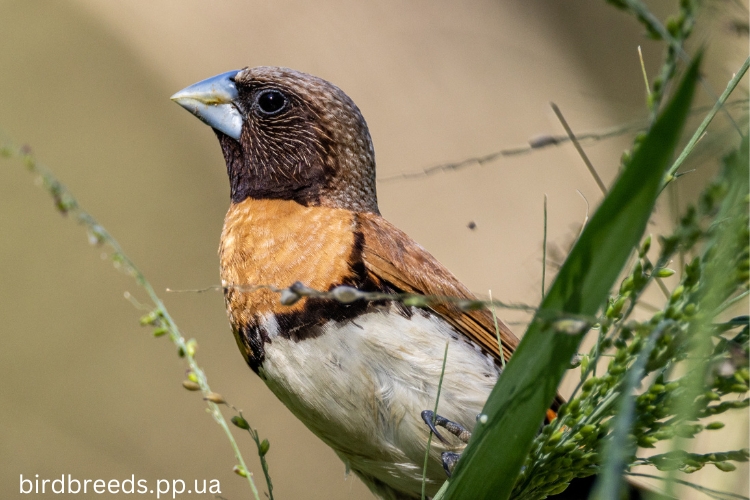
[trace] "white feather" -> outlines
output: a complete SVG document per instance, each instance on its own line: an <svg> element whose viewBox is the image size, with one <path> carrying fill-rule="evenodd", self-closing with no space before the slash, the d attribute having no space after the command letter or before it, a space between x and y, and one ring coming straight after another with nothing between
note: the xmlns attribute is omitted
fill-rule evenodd
<svg viewBox="0 0 750 500"><path fill-rule="evenodd" d="M374 492L394 498L411 498L397 495L392 489L417 495L421 490L422 471L429 430L419 415L425 409L434 409L446 341L449 345L438 413L471 429L500 373L493 361L436 315L414 309L409 319L390 307L360 315L353 321L325 323L320 336L299 341L284 338L275 319L269 316L262 323L270 339L260 373L271 390L305 425L336 451L348 467L365 480ZM427 475L428 493L433 495L445 478L439 453L446 450L460 450L464 444L455 439L455 447L446 447L434 438Z"/></svg>

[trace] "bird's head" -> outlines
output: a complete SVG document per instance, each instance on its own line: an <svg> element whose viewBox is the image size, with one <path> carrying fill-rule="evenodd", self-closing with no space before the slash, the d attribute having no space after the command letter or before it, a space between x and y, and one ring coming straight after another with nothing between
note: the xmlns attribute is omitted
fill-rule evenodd
<svg viewBox="0 0 750 500"><path fill-rule="evenodd" d="M232 202L238 203L248 198L293 200L306 206L320 205L362 212L378 212L375 179L375 163L373 146L366 123L356 105L341 89L322 79L286 68L270 67L257 67L227 72L192 85L173 95L172 99L213 128L219 139L225 159L230 181Z"/></svg>

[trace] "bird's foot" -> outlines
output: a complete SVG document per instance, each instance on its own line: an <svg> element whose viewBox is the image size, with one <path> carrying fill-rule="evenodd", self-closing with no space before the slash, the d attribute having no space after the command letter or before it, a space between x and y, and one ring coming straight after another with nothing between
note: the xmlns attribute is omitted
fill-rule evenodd
<svg viewBox="0 0 750 500"><path fill-rule="evenodd" d="M456 464L460 458L461 454L453 452L448 451L441 453L442 464L447 477L451 477Z"/></svg>
<svg viewBox="0 0 750 500"><path fill-rule="evenodd" d="M455 436L464 443L468 443L472 433L460 424L452 421L429 410L426 410L421 413L421 417L436 437L444 444L451 444L441 434L437 429L438 426L443 428ZM462 454L450 451L446 451L441 454L442 464L447 476L451 477L453 470L461 455Z"/></svg>
<svg viewBox="0 0 750 500"><path fill-rule="evenodd" d="M430 429L441 442L445 444L450 444L440 433L437 429L437 426L442 427L455 436L464 443L468 443L471 436L471 432L458 423L451 421L446 418L436 414L430 410L425 410L421 412L421 417Z"/></svg>

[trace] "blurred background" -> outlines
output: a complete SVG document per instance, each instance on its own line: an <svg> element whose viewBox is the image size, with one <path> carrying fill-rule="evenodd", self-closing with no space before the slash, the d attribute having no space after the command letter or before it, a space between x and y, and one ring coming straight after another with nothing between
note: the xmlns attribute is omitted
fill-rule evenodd
<svg viewBox="0 0 750 500"><path fill-rule="evenodd" d="M157 288L184 334L199 342L198 358L213 388L235 405L271 444L269 460L276 498L367 499L374 498L337 458L282 406L245 364L230 332L220 292L167 294L164 289L196 289L218 284L218 239L229 198L224 163L213 132L168 99L172 92L226 70L259 65L287 66L323 77L347 91L368 120L378 159L380 205L382 214L426 247L476 293L505 301L536 304L541 297L543 200L548 195L550 253L547 284L601 193L570 143L424 176L403 177L432 167L527 144L535 136L564 134L548 103L557 103L575 132L603 131L646 118L645 91L637 51L640 44L650 78L658 73L665 46L647 39L637 21L600 0L412 1L347 2L338 0L312 2L219 0L103 1L0 0L0 136L28 145L114 236ZM18 162L3 160L0 181L0 314L2 321L0 432L0 498L17 498L20 477L127 479L218 479L225 499L249 498L247 482L231 472L236 460L221 430L206 413L200 395L181 389L186 367L167 338L155 339L137 323L141 313L122 297L126 291L145 301L142 293L87 241L83 231L62 218ZM747 55L747 1L715 0L707 3L690 46L706 45L708 53L704 74L718 95ZM693 159L697 172L683 178L669 198L674 206L687 203L716 168L712 162L737 139L722 133L729 122L720 114ZM632 142L633 132L604 141L585 143L586 150L607 185L616 176L620 155ZM747 494L747 467L730 476L712 468L694 474L694 481ZM711 435L713 450L748 443L746 412L735 425ZM260 488L265 486L251 439L236 434ZM654 215L652 233L668 225L676 214L666 202ZM660 19L677 9L677 0L648 2ZM504 310L501 314L520 336L525 317ZM699 90L697 106L713 103L706 91ZM747 84L736 95L747 99Z"/></svg>

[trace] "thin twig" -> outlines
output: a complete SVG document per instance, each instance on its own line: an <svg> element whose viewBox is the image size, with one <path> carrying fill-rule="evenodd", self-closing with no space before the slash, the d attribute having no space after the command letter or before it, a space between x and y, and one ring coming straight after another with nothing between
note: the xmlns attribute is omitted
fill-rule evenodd
<svg viewBox="0 0 750 500"><path fill-rule="evenodd" d="M631 472L627 472L624 474L635 477L641 477L660 480L663 481L672 481L695 489L704 493L713 498L723 500L727 498L733 498L743 500L750 500L748 497L737 494L712 489L687 481L679 479L671 479L649 474Z"/></svg>
<svg viewBox="0 0 750 500"><path fill-rule="evenodd" d="M663 282L662 278L658 277L655 280L655 281L658 287L664 296L665 298L669 299L670 297L670 293L668 289L664 283Z"/></svg>
<svg viewBox="0 0 750 500"><path fill-rule="evenodd" d="M54 175L51 171L39 163L27 147L20 148L7 144L0 147L0 153L4 156L15 158L23 162L29 172L38 176L41 180L42 187L53 197L57 209L64 215L70 215L88 230L90 241L95 244L109 246L112 250L111 258L115 267L130 275L144 290L154 306L154 310L148 316L154 319L149 323L158 324L167 329L170 338L184 356L205 397L213 393L210 388L205 374L196 361L193 354L194 350L189 348L188 344L161 300L155 292L152 286L137 266L130 260L114 237L87 212L79 204L70 192ZM240 467L245 474L255 499L260 500L259 494L251 474L247 469L239 448L218 405L207 399L208 410L215 422L221 426L230 443Z"/></svg>
<svg viewBox="0 0 750 500"><path fill-rule="evenodd" d="M747 298L750 293L750 291L746 290L735 297L729 300L723 304L714 312L714 316L715 316L728 309L735 304L744 299Z"/></svg>
<svg viewBox="0 0 750 500"><path fill-rule="evenodd" d="M335 287L329 291L316 290L306 286L299 281L286 288L282 288L272 285L263 284L259 285L247 285L231 284L209 287L194 291L199 292L214 289L233 289L245 292L252 292L262 290L267 290L281 295L280 300L282 305L290 306L305 298L310 298L331 300L343 303L350 303L358 300L373 301L383 301L388 300L397 301L409 307L429 308L441 304L451 304L463 311L472 311L485 308L497 307L535 313L537 318L559 323L561 327L560 332L565 333L564 323L569 320L579 323L592 324L599 320L593 316L542 310L529 305L507 303L495 300L483 300L475 298L465 298L452 296L432 295L424 295L408 293L390 293L365 291L346 285L342 285Z"/></svg>
<svg viewBox="0 0 750 500"><path fill-rule="evenodd" d="M605 197L607 193L607 189L595 168L589 159L557 105L553 101L550 104L558 119L561 123L566 132L577 151L583 160L590 173L596 182Z"/></svg>
<svg viewBox="0 0 750 500"><path fill-rule="evenodd" d="M378 182L382 183L426 177L439 173L458 170L473 165L484 165L504 157L509 157L527 154L540 150L561 145L570 141L569 137L565 135L554 136L546 134L529 140L528 145L504 148L498 151L481 156L468 158L455 162L444 163L430 166L414 172L407 172L379 178ZM643 131L647 129L649 124L649 120L639 120L627 124L605 129L599 132L590 132L578 134L577 139L581 144L606 140L633 132ZM740 99L727 103L726 107L733 107L742 105L747 106L749 99ZM691 110L691 115L708 111L711 107L703 106Z"/></svg>
<svg viewBox="0 0 750 500"><path fill-rule="evenodd" d="M425 295L409 293L398 293L370 292L347 286L339 286L329 291L315 290L298 282L289 287L285 288L269 284L237 284L215 285L198 289L166 289L167 292L176 293L204 293L208 291L221 291L225 289L232 289L247 293L265 290L281 294L294 294L299 296L298 298L308 297L322 299L334 300L345 303L357 300L374 301L392 300L416 307L428 307L439 304L453 304L463 310L473 310L479 308L498 308L531 312L537 312L537 308L526 304L505 302L493 299L489 300L473 299L452 296L434 295Z"/></svg>

